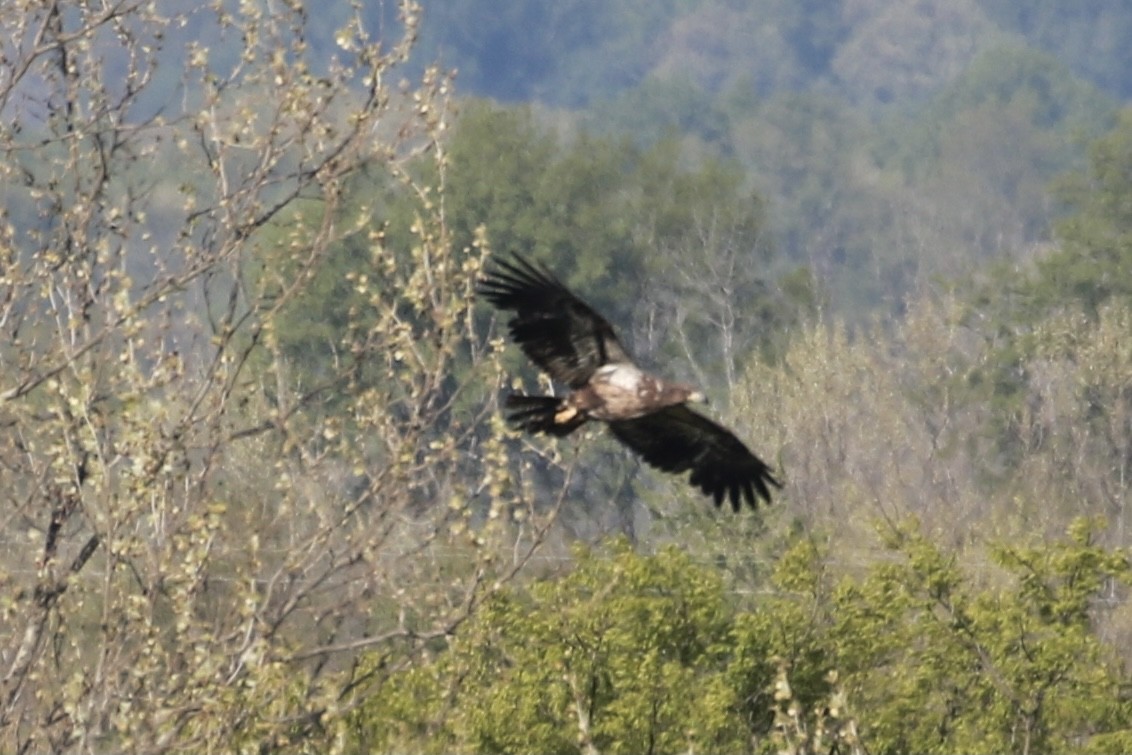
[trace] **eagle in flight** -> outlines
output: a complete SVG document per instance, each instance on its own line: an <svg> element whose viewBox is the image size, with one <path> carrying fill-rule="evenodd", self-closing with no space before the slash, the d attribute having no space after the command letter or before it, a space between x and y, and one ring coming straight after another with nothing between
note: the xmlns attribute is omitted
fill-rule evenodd
<svg viewBox="0 0 1132 755"><path fill-rule="evenodd" d="M690 482L712 497L718 508L726 497L737 512L742 499L755 508L758 498L770 502L770 486L782 487L766 465L731 432L688 407L688 402L704 402L704 395L690 385L666 381L641 371L620 344L609 322L559 282L550 272L516 255L511 261L499 261L479 284L479 293L498 309L516 313L509 325L510 335L530 360L553 379L571 389L565 397L512 394L505 401L508 422L526 432L565 437L588 421L604 422L616 438L657 469L679 474L690 470Z"/></svg>

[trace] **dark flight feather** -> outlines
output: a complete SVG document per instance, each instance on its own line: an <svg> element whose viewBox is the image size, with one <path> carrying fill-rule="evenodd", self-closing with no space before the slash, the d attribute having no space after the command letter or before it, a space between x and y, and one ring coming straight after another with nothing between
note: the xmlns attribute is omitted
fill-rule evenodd
<svg viewBox="0 0 1132 755"><path fill-rule="evenodd" d="M517 315L509 324L510 335L530 360L555 380L575 389L585 385L599 366L616 362L631 362L618 340L611 325L586 303L574 295L550 273L517 256L513 261L498 261L496 270L480 284L479 292L498 309L514 311Z"/></svg>
<svg viewBox="0 0 1132 755"><path fill-rule="evenodd" d="M755 455L730 431L684 405L664 407L656 412L632 419L614 421L607 424L615 437L638 454L650 465L666 472L679 473L691 470L690 482L712 497L718 507L726 497L736 512L740 507L740 497L753 507L759 497L768 502L771 498L770 485L780 489L781 484L771 473L769 467Z"/></svg>

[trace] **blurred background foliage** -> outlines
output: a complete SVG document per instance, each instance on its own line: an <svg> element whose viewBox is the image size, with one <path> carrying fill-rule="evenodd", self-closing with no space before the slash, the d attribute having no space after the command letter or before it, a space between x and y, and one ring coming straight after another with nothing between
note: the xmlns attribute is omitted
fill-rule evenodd
<svg viewBox="0 0 1132 755"><path fill-rule="evenodd" d="M1043 0L673 0L653 1L427 0L414 4L335 2L270 18L256 2L162 15L138 1L105 18L66 3L0 9L13 43L4 49L0 263L0 479L11 492L2 562L0 733L11 750L201 749L223 743L261 752L1120 752L1132 749L1132 618L1127 587L1132 465L1132 6L1118 0L1073 4ZM731 517L594 432L562 443L518 438L503 431L495 405L504 388L547 389L471 291L484 260L515 252L545 265L609 317L642 364L703 386L719 416L778 469L787 485L772 507ZM81 78L34 45L30 17L89 69Z"/></svg>

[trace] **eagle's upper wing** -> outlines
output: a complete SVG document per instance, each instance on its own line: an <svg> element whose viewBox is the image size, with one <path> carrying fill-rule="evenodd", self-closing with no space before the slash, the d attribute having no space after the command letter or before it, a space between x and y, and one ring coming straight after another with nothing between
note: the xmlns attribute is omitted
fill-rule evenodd
<svg viewBox="0 0 1132 755"><path fill-rule="evenodd" d="M667 472L680 473L691 469L690 482L714 497L715 505L720 506L726 493L734 510L740 508L740 494L752 508L757 505L756 495L769 503L771 496L769 486L781 487L781 483L771 474L768 466L756 456L730 431L683 405L674 405L635 419L614 421L607 424L620 441L635 451L649 464Z"/></svg>
<svg viewBox="0 0 1132 755"><path fill-rule="evenodd" d="M508 324L511 336L529 358L553 379L576 389L586 384L597 368L611 362L629 362L629 357L619 343L610 324L587 304L573 294L550 273L515 255L512 261L499 260L478 287L479 292L498 309L515 311L516 317Z"/></svg>

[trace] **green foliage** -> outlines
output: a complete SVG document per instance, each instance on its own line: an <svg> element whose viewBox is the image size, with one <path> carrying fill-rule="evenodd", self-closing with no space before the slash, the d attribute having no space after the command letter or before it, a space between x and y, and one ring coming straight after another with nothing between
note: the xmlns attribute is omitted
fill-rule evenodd
<svg viewBox="0 0 1132 755"><path fill-rule="evenodd" d="M1072 209L1072 214L1057 227L1062 248L1039 263L1038 273L1031 287L1032 306L1048 309L1071 302L1077 303L1092 315L1110 296L1125 302L1132 301L1132 206L1128 198L1132 193L1132 110L1124 110L1114 129L1091 145L1089 170L1069 177L1063 182L1061 196Z"/></svg>
<svg viewBox="0 0 1132 755"><path fill-rule="evenodd" d="M608 553L576 551L576 564L568 575L537 582L524 592L509 591L494 596L480 617L462 629L430 677L440 690L448 688L453 711L440 733L441 741L456 744L453 749L481 752L679 752L690 748L732 752L742 746L744 730L730 713L737 700L719 669L726 654L730 617L719 580L712 571L694 566L687 556L672 548L647 559L638 555L624 542L615 542ZM359 717L368 747L379 741L385 749L416 748L416 740L391 737L391 732L420 731L430 709L409 711L388 704L403 697L401 684L415 685L425 672L413 672L370 701Z"/></svg>
<svg viewBox="0 0 1132 755"><path fill-rule="evenodd" d="M778 703L785 702L783 683L789 688L789 705L805 711L816 711L824 708L833 690L827 643L815 608L829 600L829 575L824 568L821 554L811 541L801 540L785 550L775 565L770 581L772 597L752 602L753 608L737 614L731 631L732 649L725 672L728 684L736 690L738 699L737 712L749 732L763 738L780 727Z"/></svg>
<svg viewBox="0 0 1132 755"><path fill-rule="evenodd" d="M371 8L241 5L215 10L129 2L114 9L16 0L0 8L5 53L0 61L0 470L5 528L0 584L0 749L15 751L332 751L336 748L432 751L788 752L1121 751L1132 749L1125 589L1132 450L1130 267L1132 116L1093 146L1089 168L1060 185L1069 217L1031 275L1012 266L978 295L906 298L913 284L969 267L978 255L1025 254L1046 235L1047 176L1080 158L1074 140L1095 133L1109 106L1056 61L1021 46L988 48L978 7L1059 50L1120 36L1129 14L1110 1L1073 14L1046 1L914 4L685 0L549 5L450 3L460 34L491 60L464 78L567 103L645 82L567 139L544 124L577 117L470 103L449 123L451 80L433 70L397 91L421 10L408 2L380 44L362 29ZM760 452L767 448L788 483L779 506L739 520L670 514L703 502L650 490L649 536L679 535L680 549L643 557L623 542L576 554L532 582L512 583L547 537L557 510L514 471L532 466L502 430L494 402L507 371L472 294L490 243L546 262L612 318L640 353L731 398L729 419ZM628 487L586 458L586 476L557 500L577 515L635 505ZM839 312L887 306L901 319L868 329L799 324L818 304L818 280ZM935 99L898 117L853 107L904 92ZM612 119L632 126L632 137L608 137Z"/></svg>
<svg viewBox="0 0 1132 755"><path fill-rule="evenodd" d="M428 5L422 40L425 58L459 69L461 85L476 94L510 102L538 100L560 106L590 106L644 85L681 79L712 95L741 88L762 97L789 91L816 91L836 86L871 106L894 101L902 105L945 83L975 54L1008 38L1055 55L1072 69L1118 97L1127 96L1129 86L1122 76L1128 57L1120 42L1125 39L1132 17L1121 0L1098 0L1080 8L1051 0L974 0L970 2L901 4L815 0L753 0L744 4L719 0L618 1L571 0L549 8L529 0L511 2L504 9L484 0L452 0Z"/></svg>
<svg viewBox="0 0 1132 755"><path fill-rule="evenodd" d="M538 124L530 111L467 101L443 149L445 234L455 249L476 248L485 238L502 254L517 252L545 264L614 322L638 352L690 359L702 385L715 388L718 373L726 386L734 383L736 366L757 348L769 353L781 345L785 331L814 305L814 284L803 269L781 271L788 283L776 291L770 281L778 272L762 199L748 188L736 165L713 159L691 164L677 141L663 141L646 150L623 140L582 134L566 142ZM380 380L380 366L358 360L340 334L355 332L383 314L381 302L394 297L400 283L382 272L416 243L418 187L438 183L437 162L420 160L399 176L371 168L354 176L332 222L345 231L317 260L302 252L317 230L317 205L302 206L265 231L257 279L283 300L275 336L281 352L295 363L297 381L332 396L322 373L353 363L351 378L366 386ZM305 279L304 296L285 298L284 294L295 279ZM709 364L723 364L723 370L705 369Z"/></svg>
<svg viewBox="0 0 1132 755"><path fill-rule="evenodd" d="M624 318L629 309L624 300L637 295L642 255L631 239L632 217L626 217L623 195L633 187L640 152L624 141L581 136L566 143L537 123L529 110L496 108L484 103L466 102L449 144L450 174L448 178L449 200L446 207L457 243L469 243L472 229L485 224L492 247L503 253L518 252L551 265L567 284L585 290L591 301L616 319Z"/></svg>
<svg viewBox="0 0 1132 755"><path fill-rule="evenodd" d="M0 57L0 189L5 199L0 234L0 434L5 532L0 564L0 749L6 752L331 751L346 719L342 714L382 673L354 676L357 651L377 648L402 662L431 637L448 635L519 568L493 560L501 549L521 565L543 541L552 516L523 505L493 401L502 370L496 353L473 336L473 288L487 250L481 244L453 249L441 209L450 81L434 71L400 91L386 88L414 42L418 6L401 2L404 37L377 43L353 22L338 32L339 53L329 71L314 73L301 3L272 9L255 2L215 9L128 2L114 9L23 2L0 5L0 29L11 44ZM389 246L350 186L362 165L411 185L414 222ZM208 38L241 39L239 65L216 64L207 45L193 43L179 71L186 89L174 93L153 76L171 45L167 34L195 13ZM403 162L417 148L437 161L434 184L412 183ZM150 120L138 116L143 95L168 107ZM355 271L334 255L343 245L369 268ZM337 319L314 328L301 319L304 306L309 316L332 312ZM305 341L322 350L288 350ZM454 376L458 358L472 365Z"/></svg>
<svg viewBox="0 0 1132 755"><path fill-rule="evenodd" d="M1115 127L1090 145L1088 168L1064 175L1057 183L1058 194L1070 212L1057 226L1057 247L1037 260L1036 269L1031 272L1006 267L993 272L972 303L990 318L991 327L998 329L1019 329L1065 309L1081 308L1092 315L1112 296L1126 301L1132 293L1132 215L1128 208L1127 197L1132 186L1132 113L1122 112Z"/></svg>
<svg viewBox="0 0 1132 755"><path fill-rule="evenodd" d="M1125 676L1115 663L1114 649L1101 643L1093 630L1095 598L1109 591L1113 580L1127 580L1128 558L1094 543L1099 524L1081 519L1071 525L1066 540L1037 546L999 545L990 550L990 561L977 568L906 528L893 531L888 542L895 560L871 567L862 577L836 577L830 594L800 600L810 611L810 636L816 639L808 664L794 664L791 681L799 668L808 668L818 699L832 691L821 687L818 671L833 668L859 723L859 735L871 753L979 751L1061 752L1102 731L1117 733L1128 726L1132 709L1116 701ZM796 565L792 585L814 585Z"/></svg>
<svg viewBox="0 0 1132 755"><path fill-rule="evenodd" d="M1031 547L1004 545L991 550L992 564L1006 571L1006 575L965 573L959 562L919 536L902 536L897 546L907 559L904 565L881 569L863 584L863 595L873 594L873 610L895 612L900 621L884 627L852 626L848 636L860 636L883 627L887 632L885 659L873 657L849 687L862 711L879 702L873 741L877 752L1029 751L1064 751L1114 712L1113 699L1121 678L1111 667L1111 650L1102 646L1091 631L1090 601L1114 579L1128 574L1125 556L1107 551L1091 542L1095 525L1082 521L1072 524L1067 542ZM1126 721L1127 709L1118 716Z"/></svg>
<svg viewBox="0 0 1132 755"><path fill-rule="evenodd" d="M740 170L734 163L705 158L695 169L681 171L679 146L671 141L659 143L641 157L628 213L635 222L633 238L644 259L648 285L635 304L635 334L647 344L647 352L690 361L698 384L721 395L731 389L737 380L738 368L752 353L775 356L785 342L785 334L815 307L816 287L807 269L785 269L771 240L765 204L760 195L749 189Z"/></svg>
<svg viewBox="0 0 1132 755"><path fill-rule="evenodd" d="M614 3L591 0L575 0L549 5L533 0L519 0L503 6L478 0L460 0L429 5L430 23L423 41L427 56L440 58L461 69L461 79L471 92L507 101L536 99L568 105L576 105L632 85L642 76L653 56L650 47L674 16L699 3L694 0L624 0Z"/></svg>
<svg viewBox="0 0 1132 755"><path fill-rule="evenodd" d="M697 749L740 752L934 752L977 751L1056 752L1117 742L1132 722L1132 710L1117 694L1127 677L1093 630L1096 597L1130 574L1127 558L1094 542L1099 524L1082 519L1071 525L1067 538L1045 545L994 545L986 562L969 563L931 543L911 525L888 531L889 559L854 575L806 540L782 554L769 592L742 605L716 575L673 548L645 558L618 542L605 551L580 551L570 573L497 594L432 663L397 676L357 713L358 745L383 751L418 748L421 734L453 752L676 752Z"/></svg>
<svg viewBox="0 0 1132 755"><path fill-rule="evenodd" d="M1024 102L1031 125L1042 130L1061 125L1067 133L1097 123L1110 109L1109 101L1086 83L1072 76L1068 68L1054 57L1029 48L1016 46L998 46L990 49L973 60L968 68L936 98L931 107L931 114L941 119L986 106L1007 107L1016 102Z"/></svg>
<svg viewBox="0 0 1132 755"><path fill-rule="evenodd" d="M890 105L908 108L930 96L963 69L992 33L990 26L973 2L926 1L913 3L861 2L845 3L847 32L832 62L832 69L850 99L871 110Z"/></svg>
<svg viewBox="0 0 1132 755"><path fill-rule="evenodd" d="M1058 182L1059 193L1072 213L1057 225L1057 245L1038 258L1033 266L1002 265L989 272L967 297L968 314L964 321L985 343L987 354L966 376L971 401L980 400L995 409L985 432L997 447L996 454L1007 470L1015 470L1032 443L1040 440L1045 433L1083 429L1086 425L1063 425L1056 429L1033 412L1036 399L1062 384L1048 382L1049 358L1081 361L1079 356L1046 351L1053 341L1067 343L1061 332L1071 330L1081 339L1103 338L1105 312L1114 317L1132 300L1132 214L1128 210L1127 197L1132 190L1132 117L1125 111L1116 127L1090 146L1090 168L1066 176ZM1122 379L1111 375L1102 391L1121 390ZM1117 447L1124 442L1125 430L1109 435ZM1105 402L1093 401L1104 412Z"/></svg>
<svg viewBox="0 0 1132 755"><path fill-rule="evenodd" d="M1132 92L1126 73L1132 60L1128 47L1117 40L1127 39L1132 29L1132 15L1128 5L1120 0L1099 0L1087 4L1068 5L1057 0L979 0L979 6L1006 31L1021 34L1035 46L1055 54L1077 71L1117 97L1126 99Z"/></svg>
<svg viewBox="0 0 1132 755"><path fill-rule="evenodd" d="M595 104L588 112L587 121L603 131L631 134L637 143L648 145L678 135L693 135L713 144L728 144L730 125L729 117L721 98L686 78L674 77L668 80L651 78L613 99Z"/></svg>

